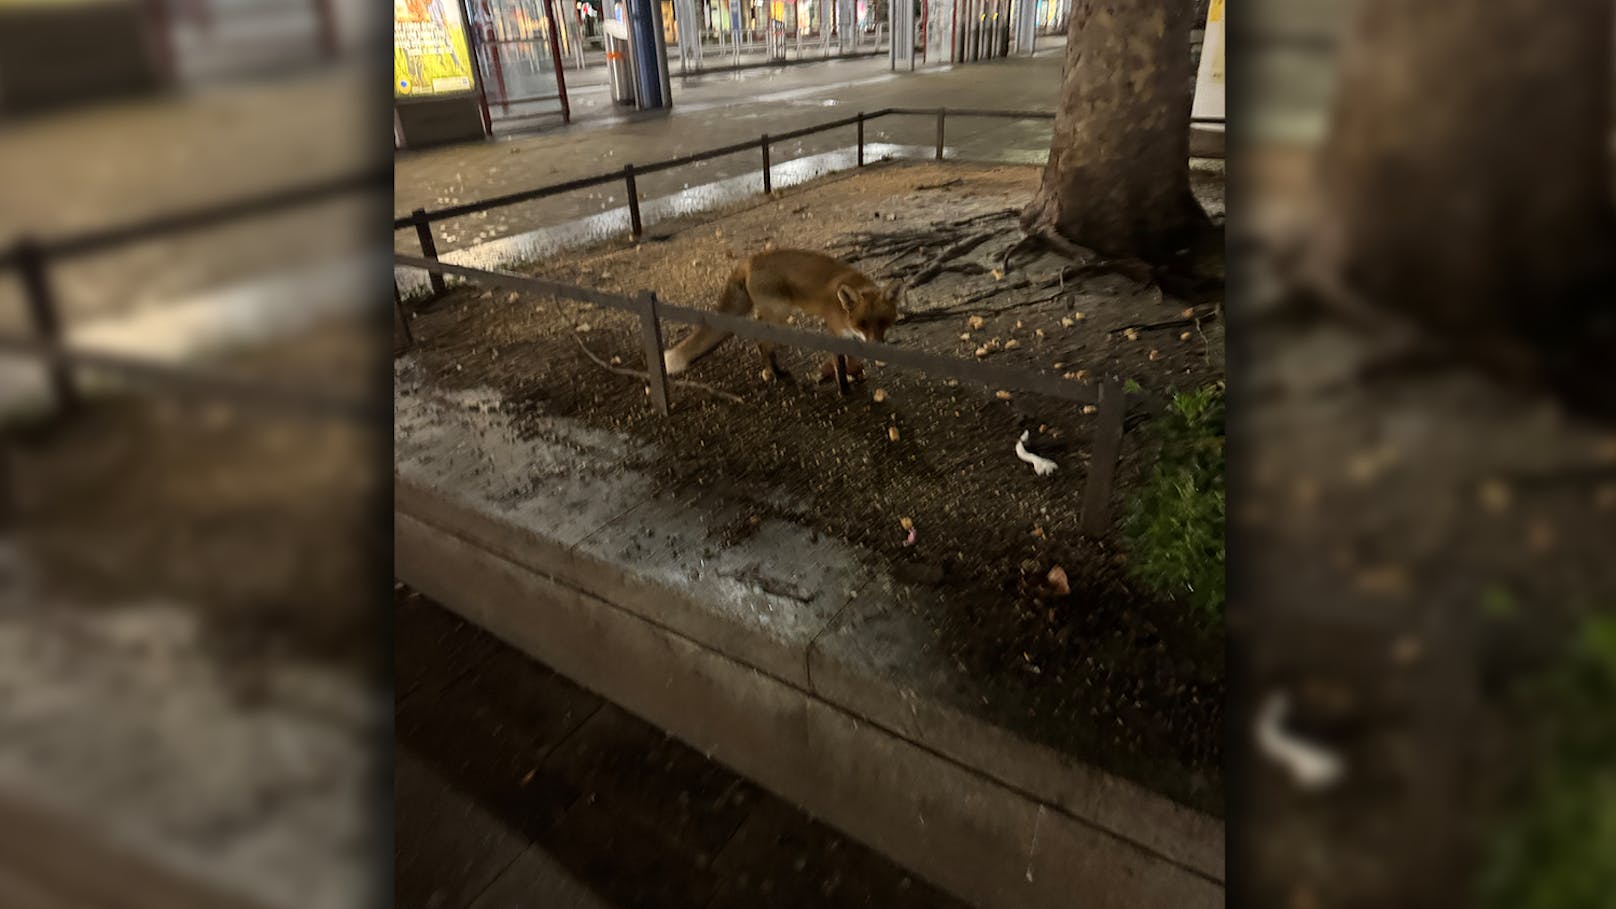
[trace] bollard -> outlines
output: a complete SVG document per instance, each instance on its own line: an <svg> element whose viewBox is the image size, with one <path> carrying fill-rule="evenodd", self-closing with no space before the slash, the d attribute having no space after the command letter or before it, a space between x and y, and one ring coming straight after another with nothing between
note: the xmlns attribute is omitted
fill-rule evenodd
<svg viewBox="0 0 1616 909"><path fill-rule="evenodd" d="M631 224L631 236L636 239L642 237L643 227L637 189L634 165L626 164L624 168L624 174Z"/></svg>
<svg viewBox="0 0 1616 909"><path fill-rule="evenodd" d="M438 259L433 232L425 209L419 208L413 211L411 216L414 223L423 257L434 260ZM429 272L430 285L434 293L441 293L446 289L445 280L442 274L438 272Z"/></svg>

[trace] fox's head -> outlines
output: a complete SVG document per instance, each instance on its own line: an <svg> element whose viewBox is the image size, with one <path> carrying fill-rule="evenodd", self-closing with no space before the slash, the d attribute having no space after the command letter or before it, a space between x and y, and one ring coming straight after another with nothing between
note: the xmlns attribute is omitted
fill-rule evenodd
<svg viewBox="0 0 1616 909"><path fill-rule="evenodd" d="M839 301L847 317L847 336L879 343L896 320L903 287L902 282L895 282L885 288L874 286L859 288L844 284L837 291Z"/></svg>

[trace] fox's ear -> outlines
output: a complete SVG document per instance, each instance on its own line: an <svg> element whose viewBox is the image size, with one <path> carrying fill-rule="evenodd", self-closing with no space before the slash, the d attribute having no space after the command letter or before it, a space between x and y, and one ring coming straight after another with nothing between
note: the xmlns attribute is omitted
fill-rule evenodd
<svg viewBox="0 0 1616 909"><path fill-rule="evenodd" d="M837 296L844 310L851 313L858 301L857 296L851 288L845 284L838 287Z"/></svg>

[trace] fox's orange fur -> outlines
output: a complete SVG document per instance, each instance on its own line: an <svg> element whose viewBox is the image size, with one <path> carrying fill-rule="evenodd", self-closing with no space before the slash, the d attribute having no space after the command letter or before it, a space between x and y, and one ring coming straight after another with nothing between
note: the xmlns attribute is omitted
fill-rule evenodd
<svg viewBox="0 0 1616 909"><path fill-rule="evenodd" d="M897 318L898 284L884 289L855 268L818 252L785 249L758 253L736 268L723 288L715 309L730 315L748 315L777 324L785 324L794 312L820 317L832 334L879 342ZM667 373L676 375L726 341L732 333L702 326L664 354ZM781 375L773 343L759 343L766 379Z"/></svg>

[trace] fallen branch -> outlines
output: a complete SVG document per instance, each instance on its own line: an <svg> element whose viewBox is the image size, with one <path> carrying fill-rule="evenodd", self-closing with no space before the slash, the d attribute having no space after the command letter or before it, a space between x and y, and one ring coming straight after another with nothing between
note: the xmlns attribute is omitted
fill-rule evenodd
<svg viewBox="0 0 1616 909"><path fill-rule="evenodd" d="M955 178L941 183L917 185L913 188L917 191L946 188L952 186L962 184L963 178Z"/></svg>
<svg viewBox="0 0 1616 909"><path fill-rule="evenodd" d="M1187 317L1150 323L1142 323L1123 326L1111 329L1109 333L1114 334L1130 330L1143 331L1192 326L1199 330L1201 323L1205 320L1216 317L1215 309Z"/></svg>

